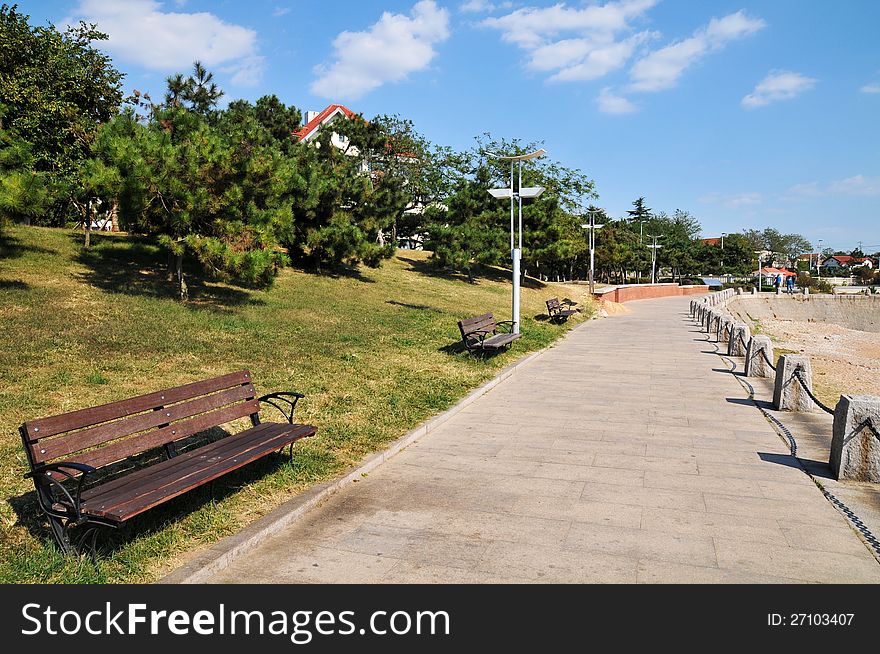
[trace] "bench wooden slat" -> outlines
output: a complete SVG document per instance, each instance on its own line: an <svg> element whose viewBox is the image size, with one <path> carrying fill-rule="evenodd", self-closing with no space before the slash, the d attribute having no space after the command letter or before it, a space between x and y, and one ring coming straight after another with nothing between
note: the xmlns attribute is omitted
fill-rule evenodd
<svg viewBox="0 0 880 654"><path fill-rule="evenodd" d="M25 427L29 438L33 441L65 432L95 425L170 404L251 382L251 377L248 370L241 371L140 396L54 416L26 422Z"/></svg>
<svg viewBox="0 0 880 654"><path fill-rule="evenodd" d="M84 492L84 511L88 514L119 521L124 521L158 505L252 462L301 438L313 435L317 428L309 426L269 423L262 429L256 428L191 451L177 457L144 469L142 492L129 493L115 497L105 493L101 493L101 501L93 505L95 498L89 498ZM163 468L179 474L174 482L156 486L152 474L161 473Z"/></svg>
<svg viewBox="0 0 880 654"><path fill-rule="evenodd" d="M166 424L170 424L238 401L255 398L255 391L252 384L245 384L196 399L171 406L138 414L75 432L68 432L50 439L40 439L31 446L35 463L39 463L51 461L98 445Z"/></svg>
<svg viewBox="0 0 880 654"><path fill-rule="evenodd" d="M84 491L83 498L88 498L90 504L94 507L99 503L104 502L103 496L116 496L135 495L141 492L146 478L150 479L152 484L158 487L172 482L182 474L178 467L168 467L167 461L180 459L181 463L192 459L192 452L199 451L213 456L224 448L225 437L211 443L205 444L180 454L176 457L140 468L134 472L127 473ZM248 430L256 434L263 430L273 428L277 423L262 423Z"/></svg>
<svg viewBox="0 0 880 654"><path fill-rule="evenodd" d="M506 346L521 337L517 334L498 334L483 341L483 347L486 349L497 349Z"/></svg>
<svg viewBox="0 0 880 654"><path fill-rule="evenodd" d="M259 411L259 402L255 400L232 405L143 434L77 455L74 460L97 468L126 458L186 437Z"/></svg>

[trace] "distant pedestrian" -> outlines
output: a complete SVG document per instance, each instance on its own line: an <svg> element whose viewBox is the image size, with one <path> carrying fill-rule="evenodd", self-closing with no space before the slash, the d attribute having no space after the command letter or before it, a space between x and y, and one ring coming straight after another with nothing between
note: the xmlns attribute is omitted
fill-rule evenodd
<svg viewBox="0 0 880 654"><path fill-rule="evenodd" d="M794 293L794 275L788 275L786 281L786 285L788 294L793 295Z"/></svg>
<svg viewBox="0 0 880 654"><path fill-rule="evenodd" d="M776 292L778 293L780 290L783 282L781 273L778 273L774 280L773 285Z"/></svg>

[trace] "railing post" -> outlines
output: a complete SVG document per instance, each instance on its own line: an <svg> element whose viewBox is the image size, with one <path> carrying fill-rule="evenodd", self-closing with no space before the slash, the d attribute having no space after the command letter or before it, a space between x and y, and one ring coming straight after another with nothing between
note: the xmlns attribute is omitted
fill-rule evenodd
<svg viewBox="0 0 880 654"><path fill-rule="evenodd" d="M767 360L772 362L774 358L773 346L769 337L762 335L757 335L752 337L749 341L746 353L745 368L745 376L766 378L773 377L774 374Z"/></svg>
<svg viewBox="0 0 880 654"><path fill-rule="evenodd" d="M880 397L861 395L842 395L835 409L829 465L836 478L875 483L880 482L880 403Z"/></svg>
<svg viewBox="0 0 880 654"><path fill-rule="evenodd" d="M708 334L711 330L711 325L716 316L715 310L711 309L707 312L704 323L704 325Z"/></svg>
<svg viewBox="0 0 880 654"><path fill-rule="evenodd" d="M795 372L799 372L801 379L808 389L812 392L812 371L809 357L803 355L785 354L780 356L777 366L774 388L773 405L774 409L807 412L813 411L815 405L803 387L801 381L795 376Z"/></svg>
<svg viewBox="0 0 880 654"><path fill-rule="evenodd" d="M745 323L735 322L731 325L728 343L728 356L745 356L747 343L751 336L749 327Z"/></svg>
<svg viewBox="0 0 880 654"><path fill-rule="evenodd" d="M726 341L729 339L728 330L733 319L728 316L721 316L717 324L716 337L716 342Z"/></svg>

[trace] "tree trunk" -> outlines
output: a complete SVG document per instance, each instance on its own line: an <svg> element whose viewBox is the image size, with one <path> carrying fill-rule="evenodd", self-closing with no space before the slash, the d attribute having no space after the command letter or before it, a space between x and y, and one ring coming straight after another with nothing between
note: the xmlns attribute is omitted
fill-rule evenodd
<svg viewBox="0 0 880 654"><path fill-rule="evenodd" d="M182 269L183 261L183 253L182 253L175 256L175 268L178 281L179 298L182 302L188 299L188 289L185 282L183 268Z"/></svg>
<svg viewBox="0 0 880 654"><path fill-rule="evenodd" d="M169 251L168 254L167 265L166 263L167 273L166 278L169 283L174 280L175 270L175 255Z"/></svg>
<svg viewBox="0 0 880 654"><path fill-rule="evenodd" d="M118 223L118 201L112 200L108 212L108 218L111 222L111 232L118 232L120 231Z"/></svg>
<svg viewBox="0 0 880 654"><path fill-rule="evenodd" d="M91 226L91 201L88 201L85 207L85 235L84 246L87 250L90 246Z"/></svg>

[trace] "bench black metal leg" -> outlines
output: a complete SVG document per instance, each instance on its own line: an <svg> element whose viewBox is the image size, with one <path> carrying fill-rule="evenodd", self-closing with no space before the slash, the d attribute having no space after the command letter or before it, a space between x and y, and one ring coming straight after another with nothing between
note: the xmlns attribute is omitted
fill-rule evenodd
<svg viewBox="0 0 880 654"><path fill-rule="evenodd" d="M55 541L62 553L69 556L76 553L76 549L70 538L70 521L53 516L48 516L49 521Z"/></svg>
<svg viewBox="0 0 880 654"><path fill-rule="evenodd" d="M65 556L81 556L87 553L95 567L98 563L96 545L99 526L94 525L85 525L80 533L73 534L73 530L79 526L72 521L54 516L49 516L49 522L57 545Z"/></svg>

